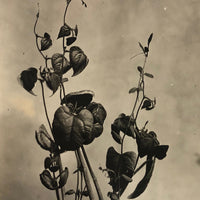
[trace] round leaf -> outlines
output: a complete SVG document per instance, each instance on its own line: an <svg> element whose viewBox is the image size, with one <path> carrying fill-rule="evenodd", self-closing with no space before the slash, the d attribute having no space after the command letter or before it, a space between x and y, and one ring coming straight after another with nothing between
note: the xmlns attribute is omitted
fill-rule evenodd
<svg viewBox="0 0 200 200"><path fill-rule="evenodd" d="M50 73L46 78L46 83L50 90L51 89L53 91L53 95L55 93L60 85L61 79L61 77L55 73Z"/></svg>

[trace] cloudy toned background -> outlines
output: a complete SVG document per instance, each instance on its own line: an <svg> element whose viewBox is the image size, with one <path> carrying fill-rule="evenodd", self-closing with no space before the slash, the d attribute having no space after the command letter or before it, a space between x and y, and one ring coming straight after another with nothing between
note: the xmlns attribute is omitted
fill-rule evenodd
<svg viewBox="0 0 200 200"><path fill-rule="evenodd" d="M112 138L110 132L110 125L120 113L130 114L134 101L134 95L128 95L129 89L137 84L138 78L137 66L142 64L143 60L142 56L130 59L134 55L140 52L138 41L145 43L153 31L154 35L146 68L148 72L154 74L155 78L146 80L146 89L148 96L157 98L157 106L153 111L149 112L142 111L139 119L141 123L149 120L148 129L156 131L161 144L170 144L167 158L161 161L157 161L154 173L147 190L138 199L143 200L182 200L187 199L198 200L200 195L199 187L200 183L200 125L199 121L200 115L200 68L199 63L200 41L200 1L194 0L87 0L88 8L83 7L80 0L72 0L67 17L68 24L74 27L77 23L79 30L78 41L74 44L81 47L90 59L88 66L81 74L73 78L71 70L66 76L70 79L65 85L67 92L88 89L95 91L95 101L100 102L104 105L108 113L103 134L90 145L86 147L90 160L98 178L105 197L110 188L107 178L98 170L99 166L105 167L105 160L107 148L114 145L118 149ZM0 25L0 66L1 70L0 89L0 188L0 200L27 200L44 199L55 200L55 194L42 186L39 179L39 174L43 169L43 159L49 154L42 150L37 144L34 137L34 131L43 123L48 127L42 104L41 91L38 83L34 90L36 97L29 94L17 83L17 75L26 68L44 66L43 60L36 48L33 27L37 10L37 2L40 2L40 16L38 26L38 32L42 34L48 31L53 39L53 47L47 51L48 56L61 51L61 41L56 40L59 29L62 25L62 21L65 4L65 0L13 0L5 1L1 0ZM55 111L59 105L59 96L58 92L50 99L51 92L46 88L47 103L51 120ZM62 155L63 163L70 168L71 173L76 166L74 154L68 152ZM133 181L128 187L121 199L124 200L133 190L144 173L140 172L135 176ZM127 139L125 150L135 150L135 143ZM74 185L75 177L71 175L66 187L71 189Z"/></svg>

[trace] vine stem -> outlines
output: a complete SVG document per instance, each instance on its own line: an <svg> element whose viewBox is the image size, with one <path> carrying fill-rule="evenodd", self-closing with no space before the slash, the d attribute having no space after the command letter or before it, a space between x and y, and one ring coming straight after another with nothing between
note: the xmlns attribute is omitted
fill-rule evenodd
<svg viewBox="0 0 200 200"><path fill-rule="evenodd" d="M97 192L99 199L99 200L103 200L103 196L99 185L96 177L90 164L89 160L87 156L87 154L83 145L81 148L82 149L83 155L85 159L87 165L92 178Z"/></svg>
<svg viewBox="0 0 200 200"><path fill-rule="evenodd" d="M90 181L88 174L88 173L83 157L79 148L77 151L78 156L82 166L83 172L84 177L88 192L89 196L89 199L91 200L95 200L95 199L92 189Z"/></svg>
<svg viewBox="0 0 200 200"><path fill-rule="evenodd" d="M44 88L42 80L40 80L42 92L43 105L44 107L45 113L48 123L49 127L52 133L52 129L48 114L46 103L45 99Z"/></svg>
<svg viewBox="0 0 200 200"><path fill-rule="evenodd" d="M75 200L78 200L79 195L78 197L79 182L79 172L80 166L80 162L77 151L75 151L75 154L77 162L77 170L78 168L77 175L77 180L76 187Z"/></svg>

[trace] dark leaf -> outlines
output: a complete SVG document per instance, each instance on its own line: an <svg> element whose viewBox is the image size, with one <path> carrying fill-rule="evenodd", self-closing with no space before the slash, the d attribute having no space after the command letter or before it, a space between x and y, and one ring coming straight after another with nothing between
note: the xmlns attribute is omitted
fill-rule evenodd
<svg viewBox="0 0 200 200"><path fill-rule="evenodd" d="M146 99L143 103L143 104L141 108L142 109L150 108L152 105L152 101L148 99Z"/></svg>
<svg viewBox="0 0 200 200"><path fill-rule="evenodd" d="M107 113L105 109L102 105L103 104L93 102L91 103L87 106L87 108L93 115L94 119L94 123L98 123L102 125L103 125L105 119L107 115Z"/></svg>
<svg viewBox="0 0 200 200"><path fill-rule="evenodd" d="M52 41L49 35L49 38L43 37L41 40L41 51L42 51L46 50L50 48L51 45L52 47Z"/></svg>
<svg viewBox="0 0 200 200"><path fill-rule="evenodd" d="M94 139L95 137L95 133L91 132L93 131L93 122L94 122L92 114L90 111L84 108L82 109L78 112L77 113L67 105L64 105L59 107L56 111L54 115L53 126L53 135L57 144L61 147L62 150L69 150L71 151L76 150L84 144L87 143L87 144L91 143Z"/></svg>
<svg viewBox="0 0 200 200"><path fill-rule="evenodd" d="M63 58L63 54L57 53L53 54L53 55L51 59L51 63L55 73L59 75L61 75L65 73L69 70L71 69L71 67L69 62L64 56Z"/></svg>
<svg viewBox="0 0 200 200"><path fill-rule="evenodd" d="M148 73L144 73L144 75L150 78L154 78L154 76L152 74Z"/></svg>
<svg viewBox="0 0 200 200"><path fill-rule="evenodd" d="M145 52L145 51L143 46L139 41L139 45L143 52L144 54Z"/></svg>
<svg viewBox="0 0 200 200"><path fill-rule="evenodd" d="M129 90L129 94L132 93L136 92L138 89L139 88L134 87Z"/></svg>
<svg viewBox="0 0 200 200"><path fill-rule="evenodd" d="M137 132L136 130L136 139L138 150L139 155L141 158L147 155L154 155L154 148L158 146L159 144L159 142L156 137L151 134L147 133L147 132L142 130L142 131Z"/></svg>
<svg viewBox="0 0 200 200"><path fill-rule="evenodd" d="M62 37L69 36L71 33L71 28L66 24L64 25L60 28L60 29L57 39L61 38Z"/></svg>
<svg viewBox="0 0 200 200"><path fill-rule="evenodd" d="M60 166L59 161L59 156L54 156L56 157L52 157L50 161L50 165L49 168L51 172L55 172L59 170Z"/></svg>
<svg viewBox="0 0 200 200"><path fill-rule="evenodd" d="M66 44L68 45L66 46L69 46L75 42L77 38L72 36L72 37L67 38Z"/></svg>
<svg viewBox="0 0 200 200"><path fill-rule="evenodd" d="M123 112L122 115L121 113L117 119L116 118L113 124L115 125L112 127L116 128L113 130L116 132L121 131L125 134L134 138L135 138L135 135L133 127L133 120L130 119L130 116L126 116Z"/></svg>
<svg viewBox="0 0 200 200"><path fill-rule="evenodd" d="M76 25L74 30L75 34L76 37L78 34L78 26Z"/></svg>
<svg viewBox="0 0 200 200"><path fill-rule="evenodd" d="M51 89L53 91L53 95L55 93L60 85L61 79L61 77L55 73L50 73L46 78L46 83L50 90Z"/></svg>
<svg viewBox="0 0 200 200"><path fill-rule="evenodd" d="M98 123L95 123L93 126L93 132L95 135L95 137L98 137L102 134L103 130L103 125Z"/></svg>
<svg viewBox="0 0 200 200"><path fill-rule="evenodd" d="M81 192L82 195L86 197L90 196L89 195L89 192L88 191L85 191Z"/></svg>
<svg viewBox="0 0 200 200"><path fill-rule="evenodd" d="M45 169L49 169L49 168L51 164L51 158L50 157L46 157L44 163L44 167Z"/></svg>
<svg viewBox="0 0 200 200"><path fill-rule="evenodd" d="M66 195L70 195L75 194L75 191L72 189L68 190L65 194Z"/></svg>
<svg viewBox="0 0 200 200"><path fill-rule="evenodd" d="M70 63L72 67L74 72L72 76L76 76L77 75L83 71L87 65L89 61L89 60L82 50L78 47L76 46L74 46L70 48L70 53L69 55L70 59Z"/></svg>
<svg viewBox="0 0 200 200"><path fill-rule="evenodd" d="M69 172L67 167L65 167L65 170L61 172L60 177L59 184L59 188L63 187L66 183L68 178Z"/></svg>
<svg viewBox="0 0 200 200"><path fill-rule="evenodd" d="M50 35L46 32L44 34L44 38L49 39L50 39Z"/></svg>
<svg viewBox="0 0 200 200"><path fill-rule="evenodd" d="M140 73L142 74L143 72L143 68L140 66L137 67L137 68Z"/></svg>
<svg viewBox="0 0 200 200"><path fill-rule="evenodd" d="M156 147L155 147L153 151L154 151L155 157L159 159L160 160L166 157L166 154L168 150L169 146L167 145L160 145Z"/></svg>
<svg viewBox="0 0 200 200"><path fill-rule="evenodd" d="M155 162L155 158L153 159L149 157L146 158L151 161L149 162L148 163L146 167L146 170L145 174L143 178L138 184L134 192L129 195L128 198L129 199L133 199L139 196L144 192L147 187L152 175L154 168Z"/></svg>
<svg viewBox="0 0 200 200"><path fill-rule="evenodd" d="M110 179L110 184L112 187L114 192L119 192L120 196L123 193L128 184L131 180L136 162L136 154L133 152L128 152L121 154L115 151L113 147L110 147L107 152L106 163L106 165L107 169L112 170L112 174L109 170L108 172ZM114 170L114 174L113 172Z"/></svg>
<svg viewBox="0 0 200 200"><path fill-rule="evenodd" d="M151 42L153 37L153 33L152 32L148 39L148 46L149 48L150 42Z"/></svg>
<svg viewBox="0 0 200 200"><path fill-rule="evenodd" d="M53 190L57 189L57 181L53 178L48 170L44 170L40 175L40 179L43 185L47 188L51 190Z"/></svg>
<svg viewBox="0 0 200 200"><path fill-rule="evenodd" d="M78 107L82 106L83 107L88 105L92 100L94 96L94 92L90 90L81 90L83 91L73 92L72 92L68 94L62 99L61 104L69 104L69 103L73 104L74 107Z"/></svg>
<svg viewBox="0 0 200 200"><path fill-rule="evenodd" d="M120 135L120 131L116 125L114 124L112 124L111 127L111 133L113 138L118 144L122 144L122 139Z"/></svg>
<svg viewBox="0 0 200 200"><path fill-rule="evenodd" d="M34 88L35 84L37 81L37 69L35 68L29 68L29 69L22 71L18 78L18 79L20 83L23 87L26 90L32 94L33 94L32 89Z"/></svg>
<svg viewBox="0 0 200 200"><path fill-rule="evenodd" d="M149 48L147 47L146 48L145 46L144 51L146 55L149 51Z"/></svg>
<svg viewBox="0 0 200 200"><path fill-rule="evenodd" d="M36 131L35 134L36 140L37 142L41 147L42 148L51 152L55 151L56 147L56 146L54 142L51 138L46 129L44 125L43 124L39 127L39 131Z"/></svg>

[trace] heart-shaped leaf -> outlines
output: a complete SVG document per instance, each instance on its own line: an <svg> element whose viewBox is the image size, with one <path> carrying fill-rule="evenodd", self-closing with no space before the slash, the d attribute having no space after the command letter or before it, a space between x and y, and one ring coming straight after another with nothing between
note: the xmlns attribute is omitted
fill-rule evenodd
<svg viewBox="0 0 200 200"><path fill-rule="evenodd" d="M70 55L69 53L70 58L70 62L74 72L73 75L74 76L78 75L80 73L84 70L87 65L89 61L89 60L82 50L78 47L76 46L74 46L70 48Z"/></svg>
<svg viewBox="0 0 200 200"><path fill-rule="evenodd" d="M49 34L47 33L45 33L43 38L41 40L41 51L43 51L49 49L50 46L52 46L52 41Z"/></svg>
<svg viewBox="0 0 200 200"><path fill-rule="evenodd" d="M57 39L58 39L62 37L69 36L71 33L71 28L66 24L64 24L60 29Z"/></svg>
<svg viewBox="0 0 200 200"><path fill-rule="evenodd" d="M57 181L53 178L48 170L44 170L40 175L40 179L43 185L50 190L54 190L58 188L57 183Z"/></svg>
<svg viewBox="0 0 200 200"><path fill-rule="evenodd" d="M149 161L146 166L146 170L145 174L143 178L138 184L136 188L133 193L131 193L128 197L128 199L132 199L136 198L144 192L147 187L152 175L154 169L155 161L155 157L153 160L152 157L147 157L148 161Z"/></svg>
<svg viewBox="0 0 200 200"><path fill-rule="evenodd" d="M53 91L53 95L55 93L60 85L61 81L61 78L58 74L54 73L49 73L47 77L46 78L46 83L50 90L51 89Z"/></svg>
<svg viewBox="0 0 200 200"><path fill-rule="evenodd" d="M39 127L39 131L36 131L35 133L35 137L37 142L41 147L42 148L51 152L54 152L56 149L57 148L55 143L54 142L51 138L46 129L44 125L43 124Z"/></svg>
<svg viewBox="0 0 200 200"><path fill-rule="evenodd" d="M107 152L106 162L106 166L108 170L109 168L108 172L110 179L110 184L112 187L114 192L119 192L119 195L123 195L122 194L130 181L131 183L132 179L133 173L136 162L136 154L133 152L128 152L121 154L117 153L113 147L110 147ZM111 173L109 170L115 171L114 172Z"/></svg>
<svg viewBox="0 0 200 200"><path fill-rule="evenodd" d="M32 91L33 87L34 89L35 84L37 81L37 69L35 68L29 68L29 69L22 71L18 78L19 82L23 87L26 90L30 93L34 95L34 93Z"/></svg>
<svg viewBox="0 0 200 200"><path fill-rule="evenodd" d="M68 178L69 172L67 167L65 167L65 168L61 173L59 179L60 177L59 184L59 188L63 187L66 183Z"/></svg>

